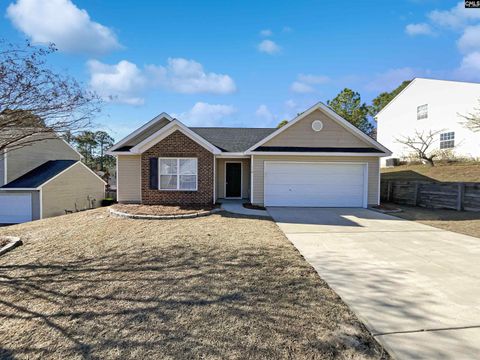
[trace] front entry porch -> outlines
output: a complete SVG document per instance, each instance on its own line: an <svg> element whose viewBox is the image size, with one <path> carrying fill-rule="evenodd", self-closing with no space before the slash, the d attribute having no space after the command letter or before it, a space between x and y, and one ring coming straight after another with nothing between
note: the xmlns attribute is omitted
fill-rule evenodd
<svg viewBox="0 0 480 360"><path fill-rule="evenodd" d="M249 200L250 196L250 158L216 158L216 199L232 199L239 200L244 199Z"/></svg>

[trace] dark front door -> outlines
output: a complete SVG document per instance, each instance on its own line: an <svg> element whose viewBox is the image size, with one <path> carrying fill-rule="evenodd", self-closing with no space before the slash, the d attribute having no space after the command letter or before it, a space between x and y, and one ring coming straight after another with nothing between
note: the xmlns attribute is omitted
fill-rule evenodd
<svg viewBox="0 0 480 360"><path fill-rule="evenodd" d="M226 163L226 198L241 198L241 188L242 168L241 170L242 164L240 163Z"/></svg>

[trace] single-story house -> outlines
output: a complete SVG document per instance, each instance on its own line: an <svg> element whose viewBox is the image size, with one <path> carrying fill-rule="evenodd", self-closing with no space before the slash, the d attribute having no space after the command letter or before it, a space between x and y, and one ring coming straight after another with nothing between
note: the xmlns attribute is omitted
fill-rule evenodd
<svg viewBox="0 0 480 360"><path fill-rule="evenodd" d="M0 224L11 224L25 222L64 214L68 211L76 211L98 207L105 194L105 182L91 170L81 161L82 156L61 138L51 137L34 142L26 146L5 150L0 156Z"/></svg>
<svg viewBox="0 0 480 360"><path fill-rule="evenodd" d="M117 158L117 201L124 203L163 204L210 204L222 199L245 199L256 205L265 206L332 207L365 207L378 204L380 180L379 165L381 157L391 155L389 150L342 118L326 105L319 102L280 128L243 128L189 127L164 112L114 145L108 152Z"/></svg>

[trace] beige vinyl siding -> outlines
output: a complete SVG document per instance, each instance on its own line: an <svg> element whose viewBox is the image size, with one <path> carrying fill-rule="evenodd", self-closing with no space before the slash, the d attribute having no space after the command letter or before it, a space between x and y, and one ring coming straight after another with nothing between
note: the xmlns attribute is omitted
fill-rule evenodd
<svg viewBox="0 0 480 360"><path fill-rule="evenodd" d="M29 145L13 150L7 152L7 182L12 181L37 167L50 160L81 160L81 156L65 142L60 139L47 139L41 141L35 142Z"/></svg>
<svg viewBox="0 0 480 360"><path fill-rule="evenodd" d="M326 115L320 110L316 110L301 120L262 145L263 146L286 146L309 147L372 147L372 145L367 143L363 140L353 134ZM311 125L314 120L321 120L323 124L323 129L318 132L313 131Z"/></svg>
<svg viewBox="0 0 480 360"><path fill-rule="evenodd" d="M314 162L351 162L368 163L368 205L374 205L378 204L379 186L379 157L358 157L310 156L293 156L277 155L273 156L261 155L254 155L252 163L253 198L252 203L263 206L264 202L264 161L291 161Z"/></svg>
<svg viewBox="0 0 480 360"><path fill-rule="evenodd" d="M242 161L242 198L250 198L250 159L230 159L216 158L216 194L217 198L225 198L225 163L230 161L233 162Z"/></svg>
<svg viewBox="0 0 480 360"><path fill-rule="evenodd" d="M130 155L125 156L119 155L117 158L117 200L121 202L141 203L141 155L130 156Z"/></svg>
<svg viewBox="0 0 480 360"><path fill-rule="evenodd" d="M77 163L65 171L42 186L42 217L44 218L61 215L65 214L65 210L83 210L100 206L100 201L104 198L105 192L105 184L99 177L94 174L81 163Z"/></svg>

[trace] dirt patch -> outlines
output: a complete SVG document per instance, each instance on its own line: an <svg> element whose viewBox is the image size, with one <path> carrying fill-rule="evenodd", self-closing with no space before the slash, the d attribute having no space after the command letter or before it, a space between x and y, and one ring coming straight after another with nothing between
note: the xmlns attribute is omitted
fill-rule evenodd
<svg viewBox="0 0 480 360"><path fill-rule="evenodd" d="M135 215L183 215L192 214L211 211L213 209L217 207L213 205L211 206L181 206L151 205L123 204L116 204L111 207L117 211Z"/></svg>
<svg viewBox="0 0 480 360"><path fill-rule="evenodd" d="M12 252L0 258L0 340L0 358L25 359L93 358L110 359L126 358L253 359L388 359L387 355L354 314L317 274L271 220L219 213L206 217L166 221L119 219L109 215L108 209L101 208L0 229L0 234L21 236L24 241L22 252Z"/></svg>
<svg viewBox="0 0 480 360"><path fill-rule="evenodd" d="M1 248L5 246L10 243L10 240L5 238L0 237L0 248Z"/></svg>
<svg viewBox="0 0 480 360"><path fill-rule="evenodd" d="M428 225L446 230L460 233L480 238L480 212L470 212L441 209L429 209L425 208L401 205L395 204L391 205L401 209L403 212L392 214L392 215L402 218L419 222Z"/></svg>

